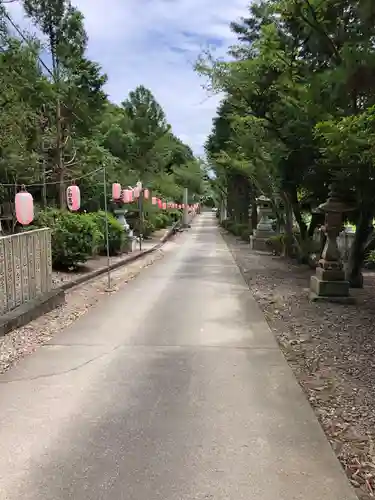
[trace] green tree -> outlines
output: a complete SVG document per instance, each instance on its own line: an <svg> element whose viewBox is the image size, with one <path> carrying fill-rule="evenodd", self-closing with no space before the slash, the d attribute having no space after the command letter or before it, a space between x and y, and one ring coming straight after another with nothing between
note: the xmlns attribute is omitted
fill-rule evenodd
<svg viewBox="0 0 375 500"><path fill-rule="evenodd" d="M27 14L47 37L49 51L52 63L52 79L55 95L54 103L55 115L54 125L55 131L54 158L54 169L57 174L60 183L59 190L59 200L61 208L65 206L65 180L68 167L74 166L77 154L77 150L72 139L72 134L75 129L79 132L87 132L92 128L92 120L91 116L100 113L106 101L106 97L102 89L106 81L106 77L100 74L100 69L98 65L88 60L85 56L87 37L84 27L82 14L73 6L69 0L24 0L24 7Z"/></svg>

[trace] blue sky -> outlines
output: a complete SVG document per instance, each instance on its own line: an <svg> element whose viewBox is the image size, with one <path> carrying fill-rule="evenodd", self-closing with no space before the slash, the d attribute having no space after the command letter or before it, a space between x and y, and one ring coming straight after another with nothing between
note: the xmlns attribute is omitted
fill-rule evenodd
<svg viewBox="0 0 375 500"><path fill-rule="evenodd" d="M72 2L82 11L85 17L85 25L89 38L88 51L90 58L100 63L108 77L107 91L111 100L119 103L125 99L129 91L142 84L149 88L164 109L175 133L192 147L195 153L202 154L204 142L211 128L211 121L216 111L220 96L208 97L202 86L203 80L194 73L193 66L199 53L209 45L216 47L216 54L220 56L225 54L227 47L235 41L229 29L229 22L246 15L248 0L76 0ZM23 17L22 9L18 3L8 5L9 11L18 24L30 30L30 24Z"/></svg>

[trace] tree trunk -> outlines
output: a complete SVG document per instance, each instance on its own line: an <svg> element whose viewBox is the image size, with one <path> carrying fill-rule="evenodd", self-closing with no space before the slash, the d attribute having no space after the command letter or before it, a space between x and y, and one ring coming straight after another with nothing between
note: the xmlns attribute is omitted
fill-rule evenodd
<svg viewBox="0 0 375 500"><path fill-rule="evenodd" d="M249 213L250 199L250 185L248 181L245 177L240 174L236 175L236 186L235 209L235 221L241 224L248 224Z"/></svg>
<svg viewBox="0 0 375 500"><path fill-rule="evenodd" d="M365 256L365 245L372 230L373 211L366 208L361 208L354 239L350 252L348 264L346 272L346 278L349 282L352 288L363 288L363 276L361 271Z"/></svg>
<svg viewBox="0 0 375 500"><path fill-rule="evenodd" d="M248 212L250 204L250 184L248 178L238 173L233 173L228 176L228 208L229 218L233 219L236 223L243 224L248 224L248 220L249 216Z"/></svg>
<svg viewBox="0 0 375 500"><path fill-rule="evenodd" d="M318 226L324 224L324 214L316 213L312 213L311 216L311 220L308 228L307 235L309 238L313 238L315 230Z"/></svg>
<svg viewBox="0 0 375 500"><path fill-rule="evenodd" d="M232 174L228 174L227 183L227 216L229 219L233 219L234 212L235 190L235 184L234 179Z"/></svg>
<svg viewBox="0 0 375 500"><path fill-rule="evenodd" d="M221 197L220 204L220 223L227 219L227 201L223 194Z"/></svg>
<svg viewBox="0 0 375 500"><path fill-rule="evenodd" d="M283 256L292 257L294 256L294 246L296 242L298 244L293 233L293 215L292 204L290 203L288 193L283 193L282 198L283 198L285 213L285 224L284 228L285 230L284 243Z"/></svg>
<svg viewBox="0 0 375 500"><path fill-rule="evenodd" d="M251 210L251 226L252 232L256 230L258 222L257 204L254 198L252 203Z"/></svg>
<svg viewBox="0 0 375 500"><path fill-rule="evenodd" d="M294 186L289 186L288 189L289 199L293 210L294 216L299 227L302 242L306 239L307 230L307 226L302 217L302 216L298 199L296 186L292 185Z"/></svg>

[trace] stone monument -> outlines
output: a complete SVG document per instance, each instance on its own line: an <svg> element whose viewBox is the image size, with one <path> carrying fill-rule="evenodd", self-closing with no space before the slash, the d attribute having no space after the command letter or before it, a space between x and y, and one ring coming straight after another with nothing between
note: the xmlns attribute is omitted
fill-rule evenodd
<svg viewBox="0 0 375 500"><path fill-rule="evenodd" d="M252 236L250 236L250 243L251 249L255 250L266 251L268 250L266 242L269 238L276 235L275 231L273 229L272 224L273 220L272 218L273 212L271 202L272 201L263 195L256 199L257 204L258 218L259 221L255 230L254 231Z"/></svg>
<svg viewBox="0 0 375 500"><path fill-rule="evenodd" d="M124 208L117 208L114 210L114 214L119 223L121 224L123 228L125 233L127 234L129 239L128 240L127 246L125 250L127 252L133 252L135 249L136 245L136 241L133 235L133 231L130 228L125 216L127 212L128 211Z"/></svg>
<svg viewBox="0 0 375 500"><path fill-rule="evenodd" d="M346 279L340 252L338 246L337 239L342 228L343 218L343 213L353 210L341 201L338 193L334 185L331 185L329 195L327 201L319 206L318 210L325 213L325 224L326 242L316 269L316 275L311 277L310 284L310 299L314 301L321 300L334 302L353 303L355 299L349 295L350 284Z"/></svg>

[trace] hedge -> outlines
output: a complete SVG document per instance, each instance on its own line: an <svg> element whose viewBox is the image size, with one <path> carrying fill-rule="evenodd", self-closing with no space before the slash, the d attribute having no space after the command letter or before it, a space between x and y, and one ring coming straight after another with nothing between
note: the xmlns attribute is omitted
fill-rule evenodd
<svg viewBox="0 0 375 500"><path fill-rule="evenodd" d="M249 224L240 223L236 223L236 222L230 219L224 219L221 224L224 229L236 236L241 238L244 242L249 242L251 231Z"/></svg>
<svg viewBox="0 0 375 500"><path fill-rule="evenodd" d="M52 263L54 268L74 270L80 265L84 264L88 259L96 255L106 253L105 222L105 212L99 212L86 214L76 213L54 209L39 211L32 226L29 226L28 230L43 227L49 227L52 231ZM114 255L122 252L126 242L127 236L120 223L112 215L108 214L109 236L109 244L110 254Z"/></svg>
<svg viewBox="0 0 375 500"><path fill-rule="evenodd" d="M56 220L52 230L52 259L54 268L60 268L75 269L78 265L83 264L94 254L99 247L103 236L98 227L90 216L83 214L75 214L64 211Z"/></svg>
<svg viewBox="0 0 375 500"><path fill-rule="evenodd" d="M118 220L112 214L107 214L108 226L109 251L110 255L118 255L123 251L127 239L127 235ZM103 211L92 213L84 215L90 219L95 223L101 234L98 250L98 253L102 255L106 254L107 250L106 239L106 213Z"/></svg>

